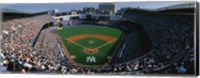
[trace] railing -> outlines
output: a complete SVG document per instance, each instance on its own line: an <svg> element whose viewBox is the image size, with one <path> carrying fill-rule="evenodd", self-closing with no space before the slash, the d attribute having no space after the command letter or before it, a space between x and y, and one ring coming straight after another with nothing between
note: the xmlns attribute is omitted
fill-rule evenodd
<svg viewBox="0 0 200 78"><path fill-rule="evenodd" d="M46 23L42 25L38 31L39 32L35 32L37 33L33 38L31 41L31 47L33 48L34 47L37 40L40 34L43 29L48 28L49 24L50 23Z"/></svg>

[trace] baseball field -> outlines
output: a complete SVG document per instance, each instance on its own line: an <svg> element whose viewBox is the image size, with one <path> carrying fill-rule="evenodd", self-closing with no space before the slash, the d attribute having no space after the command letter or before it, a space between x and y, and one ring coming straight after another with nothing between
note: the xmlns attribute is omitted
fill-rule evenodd
<svg viewBox="0 0 200 78"><path fill-rule="evenodd" d="M112 55L116 52L118 44L120 39L124 32L118 29L103 26L99 26L93 25L95 26L77 26L66 28L59 28L55 33L59 36L63 43L66 51L67 57L78 64L87 65L100 65L104 64L108 62L112 59Z"/></svg>

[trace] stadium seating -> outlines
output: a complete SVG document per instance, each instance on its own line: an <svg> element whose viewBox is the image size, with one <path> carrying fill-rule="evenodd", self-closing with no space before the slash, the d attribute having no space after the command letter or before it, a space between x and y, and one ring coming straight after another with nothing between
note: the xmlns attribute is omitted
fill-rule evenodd
<svg viewBox="0 0 200 78"><path fill-rule="evenodd" d="M179 73L177 74L186 73L193 73L194 71L188 69L194 69L194 45L193 41L194 35L194 28L193 30L194 22L194 16L192 15L164 14L160 14L147 11L138 10L130 9L125 12L120 21L116 22L110 22L109 20L108 26L126 31L126 35L122 41L126 46L124 52L119 59L120 52L115 55L110 64L103 68L93 67L82 67L74 64L70 62L68 58L62 54L60 46L62 44L57 41L57 37L51 32L56 27L50 27L42 30L38 38L34 48L31 47L31 41L41 28L44 24L49 22L50 16L45 14L28 17L24 17L13 19L8 19L2 23L2 32L0 33L2 41L1 41L3 46L0 53L0 63L1 68L7 69L8 72L24 72L59 73L67 74L71 73L92 74L96 73L113 74L128 74L165 73ZM82 23L88 23L88 20L74 20L72 25L68 25L70 21L62 22L64 26L71 26ZM89 23L97 24L99 23L95 21L89 21Z"/></svg>

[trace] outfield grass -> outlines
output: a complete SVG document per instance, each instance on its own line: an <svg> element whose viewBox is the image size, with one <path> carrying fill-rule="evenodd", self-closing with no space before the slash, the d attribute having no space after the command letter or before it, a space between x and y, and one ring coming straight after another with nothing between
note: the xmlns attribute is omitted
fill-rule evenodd
<svg viewBox="0 0 200 78"><path fill-rule="evenodd" d="M72 59L76 62L80 64L89 65L98 65L103 64L109 60L107 57L112 55L114 52L114 48L119 41L118 41L122 35L124 33L120 30L108 27L100 26L76 26L74 27L66 28L59 30L58 29L55 33L59 35L68 51L69 51L70 56L74 56L73 57ZM83 35L84 34L99 34L111 37L117 40L114 41L109 43L107 43L109 42L95 37L88 37L83 39L77 40L76 40L74 44L73 42L67 40L68 38L79 35ZM100 46L101 46L103 47L98 48L98 52L94 54L86 53L84 52L84 48L77 45L75 43L76 43L87 48L92 48L92 49L97 47ZM87 62L87 57L89 56L91 56L95 57L95 62ZM105 43L106 45L104 45Z"/></svg>

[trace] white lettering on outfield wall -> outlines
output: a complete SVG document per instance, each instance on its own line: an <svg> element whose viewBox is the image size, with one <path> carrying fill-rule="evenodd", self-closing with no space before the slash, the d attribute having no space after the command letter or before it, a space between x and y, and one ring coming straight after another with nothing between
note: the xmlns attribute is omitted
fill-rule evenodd
<svg viewBox="0 0 200 78"><path fill-rule="evenodd" d="M91 62L89 63L96 62L96 58L93 56L89 56L85 59L87 59L86 62Z"/></svg>

